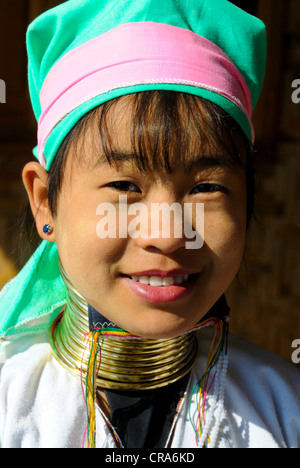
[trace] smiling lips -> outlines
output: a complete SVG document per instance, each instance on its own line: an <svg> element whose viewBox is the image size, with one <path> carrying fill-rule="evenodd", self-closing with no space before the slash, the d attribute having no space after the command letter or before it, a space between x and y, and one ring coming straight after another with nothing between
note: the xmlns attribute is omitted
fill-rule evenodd
<svg viewBox="0 0 300 468"><path fill-rule="evenodd" d="M178 275L174 277L170 276L166 277L157 276L153 275L154 276L148 276L144 275L142 276L132 275L131 278L133 281L152 286L157 287L165 287L169 286L182 284L182 283L187 281L189 276L190 275L186 274L184 275Z"/></svg>
<svg viewBox="0 0 300 468"><path fill-rule="evenodd" d="M171 302L183 298L192 292L194 288L198 275L199 274L190 274L186 272L182 272L181 274L175 274L177 271L164 272L156 270L138 273L130 275L122 275L125 283L135 294L148 302Z"/></svg>

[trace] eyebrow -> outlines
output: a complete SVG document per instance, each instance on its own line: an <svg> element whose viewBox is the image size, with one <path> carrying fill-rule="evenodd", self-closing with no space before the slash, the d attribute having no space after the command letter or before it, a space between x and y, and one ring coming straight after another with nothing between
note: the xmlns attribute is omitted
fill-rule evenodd
<svg viewBox="0 0 300 468"><path fill-rule="evenodd" d="M135 153L117 152L114 151L109 154L113 162L134 162L137 160L137 156ZM109 162L105 156L106 155L101 155L101 156L93 166L93 168L96 168L110 165Z"/></svg>
<svg viewBox="0 0 300 468"><path fill-rule="evenodd" d="M233 170L242 165L241 161L237 158L235 158L226 154L213 154L211 155L203 155L199 156L193 160L188 162L184 172L191 172L194 168L201 169L206 169L210 168L217 167L225 168Z"/></svg>
<svg viewBox="0 0 300 468"><path fill-rule="evenodd" d="M242 162L237 158L232 157L226 154L213 154L211 155L202 155L197 157L191 161L187 162L185 168L184 172L186 173L190 172L194 169L206 169L214 167L224 167L232 170L237 168L238 166L242 166ZM119 151L113 151L110 155L113 162L131 162L135 163L137 161L138 157L136 153L125 152ZM110 165L108 161L104 155L101 155L93 167L95 168L99 168Z"/></svg>

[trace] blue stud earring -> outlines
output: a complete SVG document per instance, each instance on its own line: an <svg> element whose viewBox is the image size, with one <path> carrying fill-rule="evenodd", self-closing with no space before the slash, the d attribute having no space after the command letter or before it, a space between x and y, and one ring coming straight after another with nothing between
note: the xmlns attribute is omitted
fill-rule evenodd
<svg viewBox="0 0 300 468"><path fill-rule="evenodd" d="M52 229L50 225L48 224L47 224L43 226L43 232L46 234L52 233Z"/></svg>

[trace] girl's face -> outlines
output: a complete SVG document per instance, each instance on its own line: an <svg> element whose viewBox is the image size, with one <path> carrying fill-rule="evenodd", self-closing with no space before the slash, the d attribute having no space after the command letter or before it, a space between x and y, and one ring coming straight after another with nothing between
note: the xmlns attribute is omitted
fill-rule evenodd
<svg viewBox="0 0 300 468"><path fill-rule="evenodd" d="M131 106L116 105L110 112L111 134L116 162L110 166L95 141L97 130L91 126L80 138L77 148L80 158L75 158L71 148L65 167L63 185L58 199L57 214L53 222L54 232L61 261L68 276L73 285L88 303L121 328L146 338L170 338L186 332L204 316L226 290L238 272L243 256L246 232L246 183L245 170L233 164L230 156L219 150L216 144L207 150L188 168L179 163L171 173L161 170L145 173L140 172L132 160L132 148L129 123L132 117ZM186 242L194 240L186 237L184 228L180 238L171 227L168 236L162 234L167 218L163 219L156 230L150 230L154 203L180 204L183 214L186 203L193 206L192 228L196 229L196 204L204 204L204 242L200 249L188 249ZM149 230L137 236L118 237L118 217L121 210L124 214L124 205L120 204L119 195L127 195L127 210L135 203L141 203L147 215ZM117 235L99 238L99 221L107 216L107 212L98 210L102 203L108 203L117 216L116 221ZM151 278L151 285L142 284L144 276L165 278L163 287L160 278ZM187 281L177 285L179 274L191 275ZM126 226L137 216L129 215Z"/></svg>

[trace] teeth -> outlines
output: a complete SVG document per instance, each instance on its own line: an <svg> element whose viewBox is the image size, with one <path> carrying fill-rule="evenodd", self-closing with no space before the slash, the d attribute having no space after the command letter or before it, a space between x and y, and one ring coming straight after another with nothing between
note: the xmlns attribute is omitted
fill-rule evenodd
<svg viewBox="0 0 300 468"><path fill-rule="evenodd" d="M139 278L139 282L143 284L147 284L145 285L149 284L149 277L145 276L143 276Z"/></svg>
<svg viewBox="0 0 300 468"><path fill-rule="evenodd" d="M151 276L149 280L149 281L150 286L162 286L163 284L163 279L159 277L155 276Z"/></svg>
<svg viewBox="0 0 300 468"><path fill-rule="evenodd" d="M184 274L186 275L180 275L173 277L168 277L162 278L158 276L131 276L131 279L136 282L139 282L146 285L155 286L157 287L166 286L178 285L188 280L189 274Z"/></svg>
<svg viewBox="0 0 300 468"><path fill-rule="evenodd" d="M165 286L170 286L174 284L175 282L175 278L173 277L165 277L167 278L163 278L162 281L162 285Z"/></svg>

